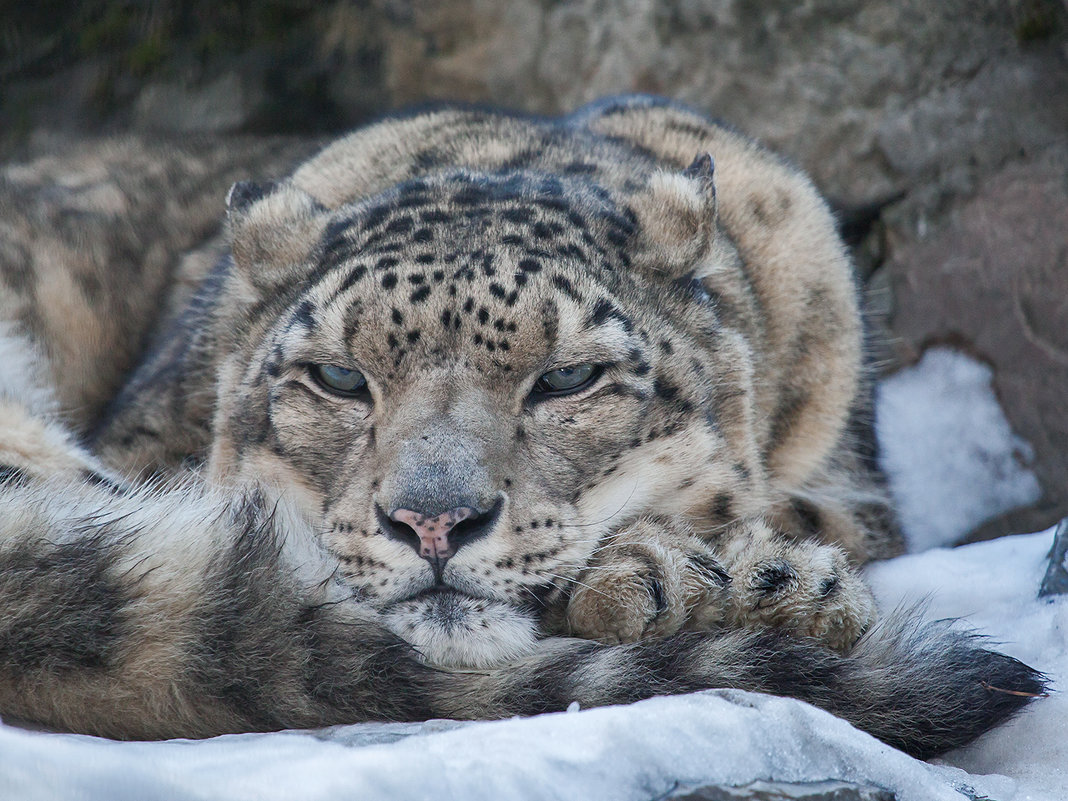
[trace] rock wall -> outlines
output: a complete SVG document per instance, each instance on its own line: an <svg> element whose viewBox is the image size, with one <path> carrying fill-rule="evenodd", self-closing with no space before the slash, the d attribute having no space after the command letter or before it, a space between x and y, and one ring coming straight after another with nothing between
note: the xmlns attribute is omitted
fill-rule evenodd
<svg viewBox="0 0 1068 801"><path fill-rule="evenodd" d="M56 134L76 138L104 132L138 132L149 138L197 133L214 142L239 134L287 133L308 136L342 130L392 108L442 97L551 113L565 111L603 94L642 91L674 96L730 121L798 161L843 209L857 243L857 262L868 285L884 370L912 363L932 344L953 344L990 364L1009 421L1034 448L1034 468L1047 495L1039 505L982 526L977 537L1048 524L1068 511L1068 143L1068 2L1061 0L452 0L378 0L314 3L309 0L153 2L90 0L74 11L7 2L10 25L0 50L0 156L22 160L54 148Z"/></svg>

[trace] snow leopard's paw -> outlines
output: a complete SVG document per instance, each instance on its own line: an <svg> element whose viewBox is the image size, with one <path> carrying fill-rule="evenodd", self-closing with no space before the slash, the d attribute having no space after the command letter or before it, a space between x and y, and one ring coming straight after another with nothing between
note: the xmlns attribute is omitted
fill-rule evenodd
<svg viewBox="0 0 1068 801"><path fill-rule="evenodd" d="M612 644L670 635L681 629L711 629L723 622L730 579L711 548L693 535L679 529L673 521L645 518L635 521L603 543L589 565L575 583L567 611L567 629L573 635Z"/></svg>
<svg viewBox="0 0 1068 801"><path fill-rule="evenodd" d="M758 538L747 547L742 547L728 562L728 569L733 579L728 618L732 624L744 627L768 627L815 639L837 651L846 652L875 620L875 604L872 594L840 548L809 542L795 543Z"/></svg>

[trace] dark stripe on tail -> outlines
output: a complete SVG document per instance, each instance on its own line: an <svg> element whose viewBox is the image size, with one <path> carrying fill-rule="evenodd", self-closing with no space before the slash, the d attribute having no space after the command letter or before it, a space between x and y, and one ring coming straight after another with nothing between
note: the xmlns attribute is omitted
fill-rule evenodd
<svg viewBox="0 0 1068 801"><path fill-rule="evenodd" d="M111 668L122 636L123 612L126 602L123 589L108 575L116 554L101 536L89 536L72 543L42 547L39 542L27 541L0 553L0 668L6 673L24 674L29 672L62 673L85 669L98 670Z"/></svg>

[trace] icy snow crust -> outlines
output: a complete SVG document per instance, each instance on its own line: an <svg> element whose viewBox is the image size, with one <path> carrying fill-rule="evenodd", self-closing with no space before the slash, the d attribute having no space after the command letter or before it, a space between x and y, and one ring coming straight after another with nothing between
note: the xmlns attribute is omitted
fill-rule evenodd
<svg viewBox="0 0 1068 801"><path fill-rule="evenodd" d="M470 724L444 733L415 734L388 745L359 746L363 727L343 727L330 732L227 736L208 741L120 744L88 737L27 733L7 727L0 729L0 749L4 756L3 797L25 799L77 798L108 799L339 799L555 799L567 797L626 801L659 798L680 785L715 783L746 784L758 778L799 781L838 777L878 784L896 791L900 799L961 801L953 783L972 785L986 796L1010 786L1004 781L977 779L948 768L937 768L909 758L823 712L797 702L734 691L716 691L684 697L654 699L632 705L503 722ZM382 732L373 725L368 733L374 738Z"/></svg>
<svg viewBox="0 0 1068 801"><path fill-rule="evenodd" d="M882 785L903 801L958 801L980 797L1004 801L1068 801L1068 701L1062 693L1036 702L1021 717L934 765L916 761L821 711L800 702L733 691L716 691L609 708L489 723L368 724L320 731L228 736L202 741L119 743L92 737L34 732L0 724L0 801L199 799L436 799L659 799L674 788L713 783L747 784L755 780L806 781L837 779ZM952 541L989 516L1034 499L1038 484L1017 458L1028 449L1010 430L992 393L987 368L951 351L935 351L913 369L884 382L878 396L878 432L892 486L913 551ZM1053 537L1049 531L950 550L927 551L870 567L867 572L884 612L927 598L929 618L963 617L1004 651L1047 673L1056 689L1068 687L1068 595L1041 601L1035 599Z"/></svg>

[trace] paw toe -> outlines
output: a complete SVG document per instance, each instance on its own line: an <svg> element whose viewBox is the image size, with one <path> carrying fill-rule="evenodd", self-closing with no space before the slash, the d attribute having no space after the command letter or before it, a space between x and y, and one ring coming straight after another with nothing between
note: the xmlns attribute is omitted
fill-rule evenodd
<svg viewBox="0 0 1068 801"><path fill-rule="evenodd" d="M824 601L830 600L833 596L837 595L840 585L840 578L836 573L821 579L818 589L818 597Z"/></svg>
<svg viewBox="0 0 1068 801"><path fill-rule="evenodd" d="M799 572L790 562L781 558L776 558L762 563L755 568L749 580L749 588L757 595L756 604L758 608L764 608L773 604L785 596L797 590L801 584Z"/></svg>

